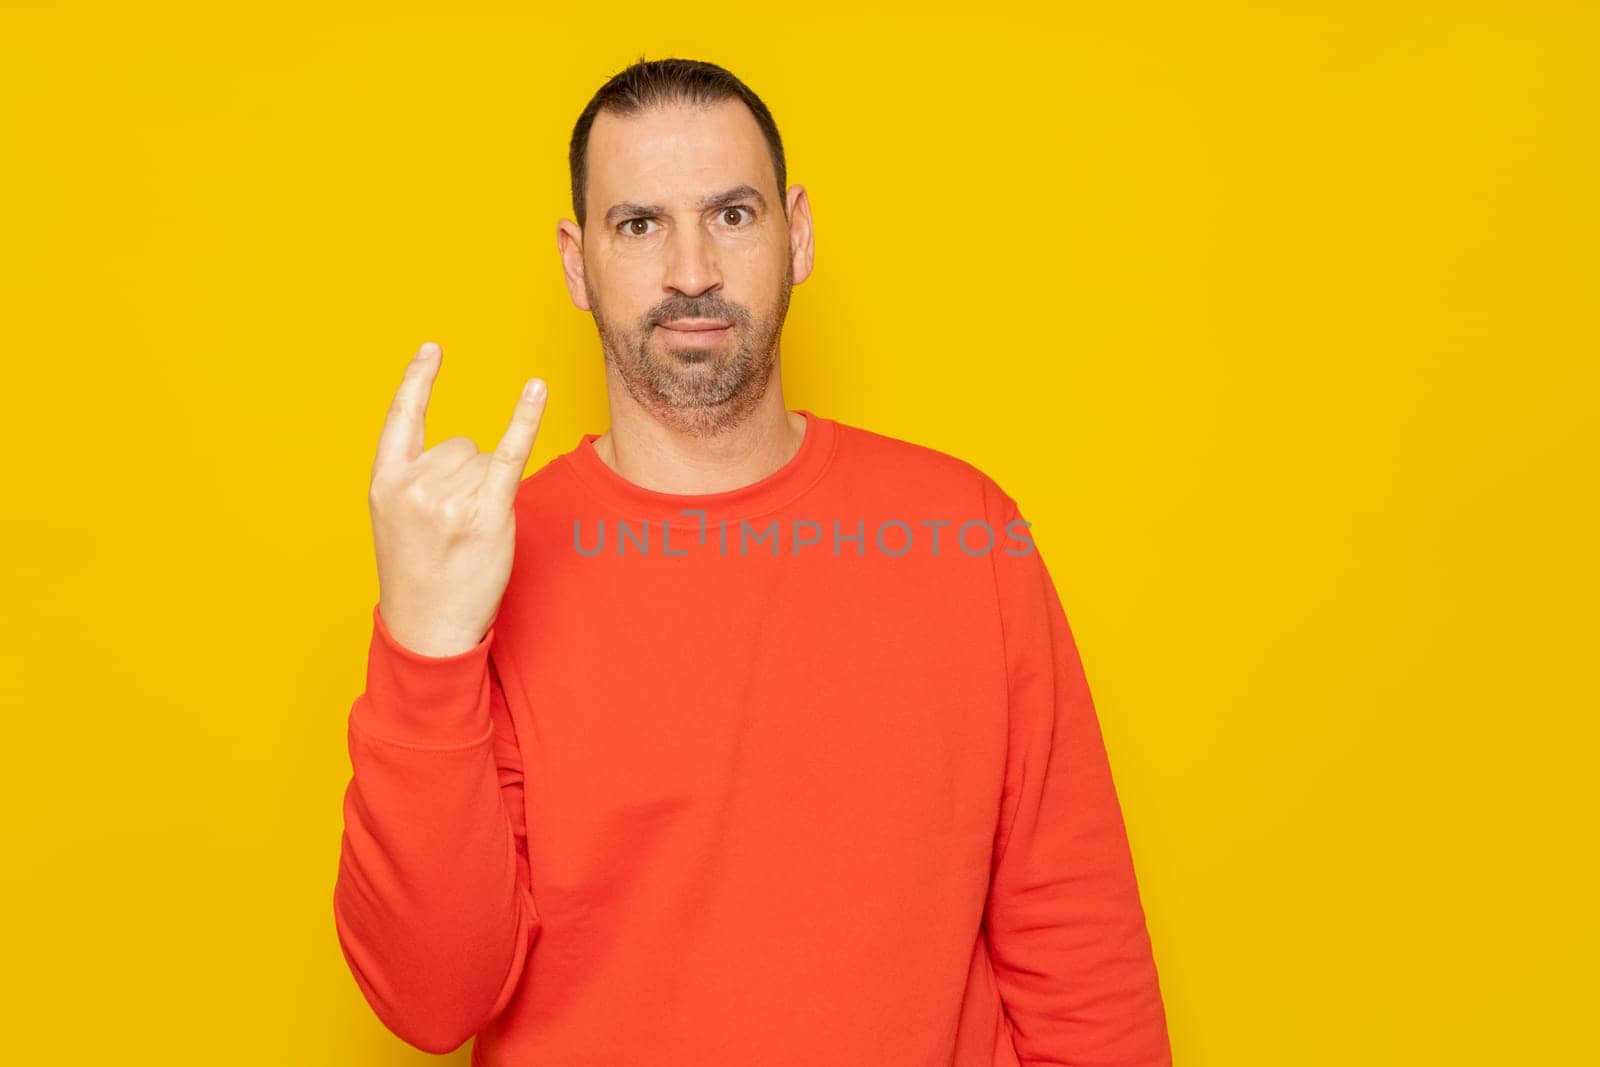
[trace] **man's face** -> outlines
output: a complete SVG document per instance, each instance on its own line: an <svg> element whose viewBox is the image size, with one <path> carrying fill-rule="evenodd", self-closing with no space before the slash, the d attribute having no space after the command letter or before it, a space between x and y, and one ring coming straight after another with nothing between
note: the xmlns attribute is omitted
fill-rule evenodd
<svg viewBox="0 0 1600 1067"><path fill-rule="evenodd" d="M591 129L587 158L586 217L574 263L572 230L562 221L569 287L577 267L584 297L577 304L593 313L606 357L635 401L655 416L683 431L707 435L738 424L765 392L775 363L795 275L797 244L806 245L802 269L809 274L809 217L799 185L790 189L791 218L786 218L767 144L753 116L741 102L732 100L703 108L676 105L625 117L601 111ZM790 240L796 205L806 218Z"/></svg>

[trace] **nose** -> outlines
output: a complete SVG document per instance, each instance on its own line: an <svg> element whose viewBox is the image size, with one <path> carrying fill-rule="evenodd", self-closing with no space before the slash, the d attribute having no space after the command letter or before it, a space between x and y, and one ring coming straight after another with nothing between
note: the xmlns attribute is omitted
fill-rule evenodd
<svg viewBox="0 0 1600 1067"><path fill-rule="evenodd" d="M721 287L722 279L714 245L707 235L698 227L678 228L669 240L666 268L665 287L691 297Z"/></svg>

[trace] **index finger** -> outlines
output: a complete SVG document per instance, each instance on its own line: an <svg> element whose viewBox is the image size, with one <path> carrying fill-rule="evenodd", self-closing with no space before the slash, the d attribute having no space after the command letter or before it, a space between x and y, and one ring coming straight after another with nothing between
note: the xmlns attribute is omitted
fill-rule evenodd
<svg viewBox="0 0 1600 1067"><path fill-rule="evenodd" d="M410 462L423 451L425 415L432 388L442 361L440 348L435 342L425 342L409 363L386 416L377 450L375 469L391 464Z"/></svg>

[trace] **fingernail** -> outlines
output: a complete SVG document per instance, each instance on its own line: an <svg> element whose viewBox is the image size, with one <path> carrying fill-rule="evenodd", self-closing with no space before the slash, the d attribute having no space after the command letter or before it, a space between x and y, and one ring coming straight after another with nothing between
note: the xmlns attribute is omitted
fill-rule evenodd
<svg viewBox="0 0 1600 1067"><path fill-rule="evenodd" d="M431 357L439 354L440 348L438 344L430 341L423 344L419 351L419 357Z"/></svg>
<svg viewBox="0 0 1600 1067"><path fill-rule="evenodd" d="M523 393L525 399L532 400L536 400L545 394L546 389L546 385L542 379L534 379L526 384Z"/></svg>

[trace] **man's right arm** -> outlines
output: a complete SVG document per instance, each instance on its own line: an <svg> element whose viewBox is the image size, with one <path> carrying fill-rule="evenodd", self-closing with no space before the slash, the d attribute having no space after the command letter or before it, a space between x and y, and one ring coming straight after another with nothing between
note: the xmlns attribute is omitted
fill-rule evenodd
<svg viewBox="0 0 1600 1067"><path fill-rule="evenodd" d="M494 635L492 627L474 647L451 656L425 656L396 641L375 604L365 690L350 709L347 740L353 772L343 800L344 827L333 907L339 942L354 978L374 1012L392 1032L420 1050L443 1054L457 1048L501 1013L516 988L539 927L527 861L521 756L501 685L489 653Z"/></svg>

